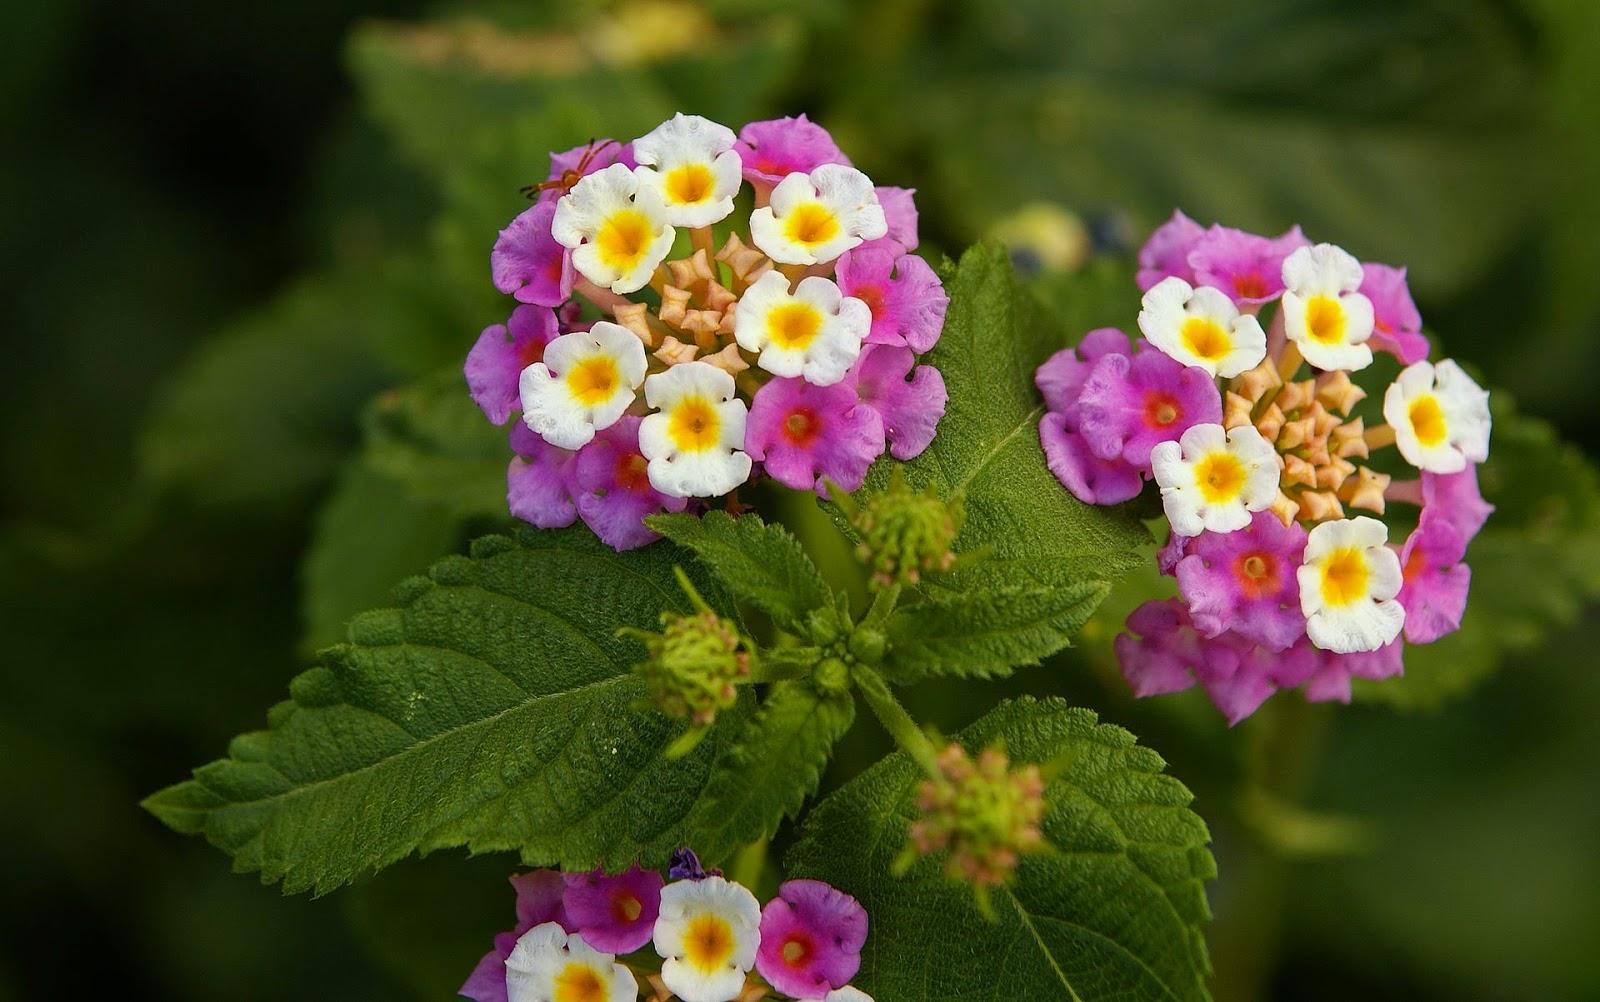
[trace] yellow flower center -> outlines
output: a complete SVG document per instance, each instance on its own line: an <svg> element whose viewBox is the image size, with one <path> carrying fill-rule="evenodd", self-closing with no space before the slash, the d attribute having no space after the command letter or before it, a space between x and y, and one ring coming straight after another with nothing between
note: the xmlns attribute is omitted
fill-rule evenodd
<svg viewBox="0 0 1600 1002"><path fill-rule="evenodd" d="M810 202L799 205L787 215L785 222L785 234L791 241L808 246L824 243L836 237L840 230L840 225L834 213L821 203Z"/></svg>
<svg viewBox="0 0 1600 1002"><path fill-rule="evenodd" d="M553 1002L604 1002L607 998L606 979L588 963L574 962L566 965L555 979Z"/></svg>
<svg viewBox="0 0 1600 1002"><path fill-rule="evenodd" d="M1305 322L1309 337L1319 343L1327 345L1342 344L1345 338L1346 317L1342 306L1336 299L1319 295L1310 299L1305 308Z"/></svg>
<svg viewBox="0 0 1600 1002"><path fill-rule="evenodd" d="M1196 356L1207 361L1216 361L1228 354L1232 347L1231 341L1227 333L1214 320L1198 317L1191 317L1184 322L1181 331L1181 340L1185 347Z"/></svg>
<svg viewBox="0 0 1600 1002"><path fill-rule="evenodd" d="M735 948L735 941L733 931L727 922L718 916L702 914L689 923L684 942L685 960L701 972L707 974L721 970L729 964Z"/></svg>
<svg viewBox="0 0 1600 1002"><path fill-rule="evenodd" d="M804 350L819 333L823 318L817 308L805 303L789 303L770 309L767 319L768 337L778 347L787 350Z"/></svg>
<svg viewBox="0 0 1600 1002"><path fill-rule="evenodd" d="M698 163L680 166L667 172L664 181L664 189L669 201L679 204L697 204L709 198L714 190L714 176L707 166Z"/></svg>
<svg viewBox="0 0 1600 1002"><path fill-rule="evenodd" d="M704 397L697 396L683 400L673 409L668 426L669 435L681 452L699 452L713 448L719 443L721 422L715 407Z"/></svg>
<svg viewBox="0 0 1600 1002"><path fill-rule="evenodd" d="M1448 432L1447 422L1437 398L1432 393L1417 398L1410 403L1408 410L1408 416L1418 441L1425 446L1433 447L1440 444L1446 439Z"/></svg>
<svg viewBox="0 0 1600 1002"><path fill-rule="evenodd" d="M1369 568L1367 557L1362 549L1355 547L1346 547L1334 551L1325 557L1321 564L1321 590L1324 603L1329 606L1342 607L1365 598L1368 593Z"/></svg>
<svg viewBox="0 0 1600 1002"><path fill-rule="evenodd" d="M610 215L601 226L596 234L594 241L603 262L609 267L621 272L629 271L636 265L649 249L653 234L649 219L641 212L632 208L618 210Z"/></svg>
<svg viewBox="0 0 1600 1002"><path fill-rule="evenodd" d="M622 381L621 376L613 359L604 355L597 355L584 359L573 366L566 376L566 384L574 400L582 406L596 406L610 399L617 391Z"/></svg>
<svg viewBox="0 0 1600 1002"><path fill-rule="evenodd" d="M1219 451L1208 454L1195 466L1195 482L1206 502L1211 504L1227 502L1235 499L1244 488L1247 478L1245 467L1239 459L1230 453Z"/></svg>

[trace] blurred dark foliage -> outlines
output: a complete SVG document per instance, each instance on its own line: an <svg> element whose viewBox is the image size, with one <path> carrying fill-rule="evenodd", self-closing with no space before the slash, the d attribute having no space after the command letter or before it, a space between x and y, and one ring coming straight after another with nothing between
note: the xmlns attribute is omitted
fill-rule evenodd
<svg viewBox="0 0 1600 1002"><path fill-rule="evenodd" d="M406 425L401 387L450 364L506 307L488 286L486 250L550 148L585 141L590 128L643 129L680 103L730 120L809 110L881 181L919 186L925 239L935 251L958 249L1030 201L1062 206L1100 253L1123 253L1176 203L1197 216L1275 232L1295 221L1368 257L1410 263L1423 314L1447 345L1585 447L1600 442L1591 389L1600 354L1599 186L1600 8L1584 0L1367 3L1128 0L1071 6L1051 0L785 4L730 0L672 9L722 27L717 57L705 62L601 54L554 83L406 63L441 38L360 22L470 13L462 3L117 4L56 0L7 6L0 76L0 181L8 195L0 251L11 294L0 386L0 609L5 690L0 710L0 1000L51 998L109 985L124 999L442 998L510 915L509 858L412 861L324 900L290 899L230 872L220 853L164 831L135 804L262 720L307 652L398 579L496 520L445 493L403 498L383 485L424 467L431 428ZM1061 693L1136 731L1192 789L1217 838L1217 997L1263 982L1277 999L1579 999L1600 996L1600 791L1600 687L1584 646L1593 616L1435 713L1402 713L1374 704L1279 719L1321 732L1322 766L1284 779L1314 805L1369 820L1377 845L1352 858L1260 865L1232 797L1250 749L1271 738L1264 718L1229 732L1197 695L1135 703L1104 662L1105 621L1074 651L997 686L946 682L912 694L916 713L955 728L1005 692ZM557 41L494 51L551 74L604 4L476 4L461 37L498 39L485 23ZM827 784L838 785L888 746L867 720L846 739ZM788 503L802 533L823 541L831 530L808 504ZM357 538L347 524L374 521L393 530ZM833 542L829 572L849 573L848 556Z"/></svg>

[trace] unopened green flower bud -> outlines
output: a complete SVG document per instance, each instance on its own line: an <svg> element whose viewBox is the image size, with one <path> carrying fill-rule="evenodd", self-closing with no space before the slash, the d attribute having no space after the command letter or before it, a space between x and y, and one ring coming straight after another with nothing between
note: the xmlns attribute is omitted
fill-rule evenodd
<svg viewBox="0 0 1600 1002"><path fill-rule="evenodd" d="M982 888L1001 885L1011 877L1022 854L1040 849L1044 843L1040 826L1044 811L1044 783L1039 767L1032 764L1013 769L1004 751L990 747L973 760L962 746L950 744L938 757L938 775L922 783L918 796L919 818L910 829L905 861L943 851L948 853L944 867L947 876Z"/></svg>
<svg viewBox="0 0 1600 1002"><path fill-rule="evenodd" d="M854 513L854 524L862 539L856 554L871 567L871 582L874 587L887 588L895 584L914 585L927 573L949 570L955 560L952 545L961 523L962 514L959 500L948 502L940 498L931 484L923 493L911 490L900 467L896 468L887 489L869 495Z"/></svg>
<svg viewBox="0 0 1600 1002"><path fill-rule="evenodd" d="M732 622L715 614L680 571L680 581L696 609L687 615L664 611L661 617L661 633L627 629L622 632L640 639L648 649L648 659L635 666L635 672L645 680L655 706L669 717L689 720L695 729L706 729L714 720L717 713L732 706L737 699L737 683L751 674L754 652Z"/></svg>

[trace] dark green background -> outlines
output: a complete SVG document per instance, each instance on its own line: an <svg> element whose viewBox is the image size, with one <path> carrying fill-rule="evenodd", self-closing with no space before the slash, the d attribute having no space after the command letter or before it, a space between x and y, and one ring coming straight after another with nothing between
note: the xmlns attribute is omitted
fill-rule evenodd
<svg viewBox="0 0 1600 1002"><path fill-rule="evenodd" d="M438 504L383 511L401 536L322 555L311 581L356 578L336 597L302 599L302 561L342 468L346 511L368 511L348 463L369 398L454 363L506 303L492 293L486 254L520 184L543 176L542 150L644 128L678 106L730 119L809 111L881 182L917 186L929 250L952 250L980 237L1020 205L1045 200L1085 223L1099 255L1124 255L1175 203L1197 217L1275 232L1297 221L1363 256L1412 266L1413 286L1433 333L1585 447L1597 445L1600 356L1600 7L1586 0L1120 0L781 4L739 0L668 8L663 51L612 50L606 32L638 24L605 4L96 3L85 0L6 5L0 64L5 360L0 364L0 1000L115 993L120 999L387 999L441 997L508 920L510 859L412 862L320 901L281 898L196 841L165 832L135 804L247 730L346 610L495 520ZM1357 705L1319 719L1291 716L1290 726L1329 726L1320 766L1309 770L1307 800L1372 820L1379 842L1368 855L1264 868L1236 832L1231 792L1258 721L1229 732L1196 696L1136 704L1076 655L1021 673L1006 688L1061 693L1128 725L1198 792L1197 808L1215 826L1218 995L1263 984L1278 999L1564 1000L1600 997L1600 682L1590 653L1593 616L1436 712ZM443 37L521 40L522 47L460 50L418 71L423 36L363 27L368 18L444 18ZM918 711L949 726L995 687L943 686L914 696ZM844 744L831 784L880 755L884 744L869 719ZM460 52L511 54L486 73Z"/></svg>

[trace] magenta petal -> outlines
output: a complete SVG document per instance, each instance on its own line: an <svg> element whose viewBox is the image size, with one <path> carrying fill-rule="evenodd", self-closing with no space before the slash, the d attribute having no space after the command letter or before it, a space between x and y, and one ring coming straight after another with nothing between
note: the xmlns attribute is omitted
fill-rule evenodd
<svg viewBox="0 0 1600 1002"><path fill-rule="evenodd" d="M608 876L601 869L582 874L565 874L564 906L574 928L592 948L606 953L625 954L641 948L651 940L653 928L659 914L661 893L665 881L658 872L641 868L636 864L623 873Z"/></svg>
<svg viewBox="0 0 1600 1002"><path fill-rule="evenodd" d="M580 178L619 163L631 169L637 166L633 157L631 143L620 144L610 139L601 139L549 155L550 169L546 181L557 181L568 171L577 171ZM557 187L547 187L539 193L539 200L553 204L565 193L565 189Z"/></svg>
<svg viewBox="0 0 1600 1002"><path fill-rule="evenodd" d="M1076 403L1083 384L1096 362L1108 354L1130 355L1129 340L1123 332L1115 328L1100 328L1091 331L1083 337L1077 347L1059 350L1039 366L1035 374L1035 382L1041 393L1049 410L1063 412Z"/></svg>
<svg viewBox="0 0 1600 1002"><path fill-rule="evenodd" d="M897 246L872 244L859 247L844 254L837 264L836 281L845 295L860 299L871 308L873 320L866 341L873 344L907 345L920 354L929 350L936 344L942 330L949 300L938 277L924 260L913 255L900 254Z"/></svg>
<svg viewBox="0 0 1600 1002"><path fill-rule="evenodd" d="M577 510L570 491L570 480L574 453L548 444L519 420L510 428L510 444L516 454L509 464L507 473L508 507L512 515L541 528L557 528L569 525L576 519Z"/></svg>
<svg viewBox="0 0 1600 1002"><path fill-rule="evenodd" d="M1203 532L1189 543L1188 554L1176 564L1176 577L1193 623L1202 635L1213 638L1230 631L1249 642L1276 651L1287 650L1306 637L1306 622L1300 608L1297 570L1303 558L1307 532L1297 523L1285 527L1271 512L1256 512L1247 528L1231 533Z"/></svg>
<svg viewBox="0 0 1600 1002"><path fill-rule="evenodd" d="M1145 484L1140 470L1121 460L1104 460L1094 455L1080 434L1071 426L1067 415L1051 411L1040 420L1039 432L1048 467L1061 483L1080 500L1088 504L1105 505L1123 502L1138 496Z"/></svg>
<svg viewBox="0 0 1600 1002"><path fill-rule="evenodd" d="M919 218L914 199L915 190L891 186L879 186L875 190L886 219L887 231L885 236L869 243L891 242L906 251L914 250L919 244L918 227Z"/></svg>
<svg viewBox="0 0 1600 1002"><path fill-rule="evenodd" d="M575 278L569 250L554 239L550 229L557 203L549 200L539 202L516 217L499 235L491 253L491 268L494 284L502 292L514 295L517 301L555 308L570 298Z"/></svg>
<svg viewBox="0 0 1600 1002"><path fill-rule="evenodd" d="M1200 661L1198 636L1189 625L1181 604L1176 599L1146 602L1129 615L1126 624L1128 631L1115 638L1114 647L1123 674L1136 696L1145 697L1181 691L1191 687L1195 682L1193 671Z"/></svg>
<svg viewBox="0 0 1600 1002"><path fill-rule="evenodd" d="M1374 329L1370 339L1371 346L1395 355L1405 365L1428 358L1429 340L1421 333L1422 318L1409 292L1405 269L1381 264L1367 263L1362 265L1363 279L1359 290L1372 303L1374 315Z"/></svg>
<svg viewBox="0 0 1600 1002"><path fill-rule="evenodd" d="M518 934L541 924L555 922L568 929L572 928L564 911L563 900L565 885L560 872L553 869L541 869L512 876L510 882L516 892L516 912L518 923Z"/></svg>
<svg viewBox="0 0 1600 1002"><path fill-rule="evenodd" d="M850 164L849 160L834 142L826 129L810 121L803 113L799 116L747 123L740 131L736 148L742 160L744 178L752 183L770 188L792 172L808 173L822 164Z"/></svg>
<svg viewBox="0 0 1600 1002"><path fill-rule="evenodd" d="M781 377L771 380L755 394L747 420L745 451L779 482L798 490L812 489L825 493L825 480L830 479L849 492L860 487L872 462L883 452L886 444L883 422L877 410L861 402L849 380L826 387L816 386L802 379Z"/></svg>
<svg viewBox="0 0 1600 1002"><path fill-rule="evenodd" d="M778 895L762 911L756 968L763 978L784 994L801 999L820 999L831 990L845 986L856 975L868 929L868 914L855 898L817 880L790 880L780 886Z"/></svg>
<svg viewBox="0 0 1600 1002"><path fill-rule="evenodd" d="M619 551L644 546L660 537L642 522L646 516L664 511L679 512L687 506L687 499L667 496L655 491L648 479L647 464L638 447L638 427L643 419L633 415L625 415L613 425L596 433L595 438L578 450L571 474L572 491L579 515L604 543Z"/></svg>
<svg viewBox="0 0 1600 1002"><path fill-rule="evenodd" d="M1120 459L1142 470L1148 466L1150 451L1157 443L1177 439L1194 424L1221 423L1221 398L1213 379L1203 369L1187 367L1156 350L1142 350L1134 357L1112 353L1102 356L1085 377L1078 396L1078 429L1094 453L1102 459Z"/></svg>
<svg viewBox="0 0 1600 1002"><path fill-rule="evenodd" d="M1196 282L1194 272L1188 261L1189 252L1205 233L1203 227L1176 209L1169 221L1154 230L1138 253L1139 268L1136 279L1140 292L1146 291L1167 277L1180 277L1192 285Z"/></svg>
<svg viewBox="0 0 1600 1002"><path fill-rule="evenodd" d="M1213 226L1194 242L1186 258L1194 273L1193 284L1214 287L1221 290L1241 306L1258 305L1275 299L1283 293L1282 269L1284 261L1294 250L1310 245L1297 225L1277 238L1264 237L1227 227Z"/></svg>
<svg viewBox="0 0 1600 1002"><path fill-rule="evenodd" d="M519 306L513 312L507 325L492 325L483 331L465 359L464 373L472 398L492 424L503 424L512 412L520 408L519 380L522 370L542 357L543 347L559 333L554 311L538 306Z"/></svg>
<svg viewBox="0 0 1600 1002"><path fill-rule="evenodd" d="M1452 474L1437 474L1424 471L1421 475L1421 486L1424 502L1424 511L1451 523L1468 543L1476 536L1496 507L1486 502L1479 493L1476 465L1469 464L1463 471Z"/></svg>
<svg viewBox="0 0 1600 1002"><path fill-rule="evenodd" d="M941 372L930 365L914 366L915 357L910 349L883 345L866 345L846 382L853 386L860 400L878 412L891 454L902 461L914 458L931 444L939 422L945 412L948 396Z"/></svg>
<svg viewBox="0 0 1600 1002"><path fill-rule="evenodd" d="M1466 607L1471 577L1470 568L1463 562L1467 543L1460 530L1445 518L1425 509L1418 526L1404 544L1400 556L1405 581L1397 598L1405 610L1404 630L1406 641L1417 644L1428 644L1458 629Z"/></svg>

